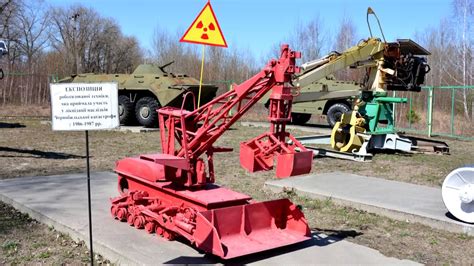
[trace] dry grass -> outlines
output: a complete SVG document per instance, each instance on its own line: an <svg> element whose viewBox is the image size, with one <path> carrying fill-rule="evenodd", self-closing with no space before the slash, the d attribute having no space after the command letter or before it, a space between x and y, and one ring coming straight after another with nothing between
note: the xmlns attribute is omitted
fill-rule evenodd
<svg viewBox="0 0 474 266"><path fill-rule="evenodd" d="M13 117L17 116L22 117L26 116L27 117L36 117L34 116L41 117L50 116L51 112L50 106L42 106L32 105L27 107L23 106L11 105L0 106L0 117Z"/></svg>
<svg viewBox="0 0 474 266"><path fill-rule="evenodd" d="M89 262L90 258L89 251L83 242L74 242L71 238L52 228L39 223L0 201L0 264L10 264L14 265L33 264L85 264ZM98 255L96 256L96 263L108 263Z"/></svg>
<svg viewBox="0 0 474 266"><path fill-rule="evenodd" d="M444 134L451 134L451 115L450 110L445 111L441 110L433 110L432 126L433 134L439 133ZM457 135L468 137L474 137L474 123L466 118L462 112L457 112L453 118L453 133ZM412 121L411 128L414 129L426 132L428 128L427 123L428 118L426 109L413 107L414 115L420 120ZM409 108L409 106L397 105L397 119L396 123L397 127L402 128L410 128L410 126L407 115Z"/></svg>
<svg viewBox="0 0 474 266"><path fill-rule="evenodd" d="M292 194L286 195L277 195L262 190L264 182L274 176L274 171L249 174L241 168L237 159L239 143L256 136L266 130L262 128L249 128L236 125L220 138L216 146L233 147L234 152L215 154L216 177L219 184L250 195L258 200L270 200L285 196L290 196L297 204L302 204L311 227L317 230L345 238L353 242L378 249L385 255L427 263L474 263L468 258L474 258L474 239L463 235L436 230L415 223L395 221L387 218L345 207L338 206L329 201L319 201L302 198ZM17 127L1 128L2 134L0 140L0 166L0 178L68 173L85 171L84 150L84 132L52 132L49 125L37 120L26 120L18 121L10 120L1 122L17 125ZM314 161L312 173L343 171L429 185L438 186L450 170L471 160L474 144L470 142L449 141L453 155L443 157L417 154L410 157L398 154L376 156L372 163L360 163L329 159L319 159ZM144 153L160 151L159 132L137 133L110 131L95 131L90 133L91 165L93 171L112 170L117 159ZM47 232L42 231L45 235L38 235L28 240L32 242L48 237ZM28 243L18 248L24 248L23 253L33 252ZM30 262L17 257L16 263L22 264ZM54 263L54 260L44 259L45 263ZM1 213L0 220L7 218ZM17 230L15 234L21 234L22 230ZM293 132L298 136L302 132Z"/></svg>

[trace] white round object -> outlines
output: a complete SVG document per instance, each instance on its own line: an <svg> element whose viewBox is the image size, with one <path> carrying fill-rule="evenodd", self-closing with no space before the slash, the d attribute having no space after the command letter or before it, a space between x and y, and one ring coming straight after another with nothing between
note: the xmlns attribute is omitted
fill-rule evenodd
<svg viewBox="0 0 474 266"><path fill-rule="evenodd" d="M445 205L451 214L460 220L470 223L474 223L474 165L470 165L464 167L458 168L449 173L445 179L442 186L442 197Z"/></svg>

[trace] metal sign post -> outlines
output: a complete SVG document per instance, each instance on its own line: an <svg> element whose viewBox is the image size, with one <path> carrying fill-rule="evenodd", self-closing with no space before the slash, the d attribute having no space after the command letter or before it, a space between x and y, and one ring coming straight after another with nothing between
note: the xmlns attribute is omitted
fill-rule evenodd
<svg viewBox="0 0 474 266"><path fill-rule="evenodd" d="M92 232L92 224L91 203L91 198L90 177L90 166L89 145L89 137L88 130L85 131L86 143L86 154L87 180L88 200L88 211L89 227L90 257L91 265L95 264L94 263L93 243Z"/></svg>
<svg viewBox="0 0 474 266"><path fill-rule="evenodd" d="M117 83L63 83L59 84L51 84L50 91L51 91L52 129L58 131L85 131L86 147L87 188L88 200L89 245L90 247L90 260L92 266L94 263L92 221L90 170L89 135L89 130L99 130L115 128L119 126L118 107L118 87Z"/></svg>

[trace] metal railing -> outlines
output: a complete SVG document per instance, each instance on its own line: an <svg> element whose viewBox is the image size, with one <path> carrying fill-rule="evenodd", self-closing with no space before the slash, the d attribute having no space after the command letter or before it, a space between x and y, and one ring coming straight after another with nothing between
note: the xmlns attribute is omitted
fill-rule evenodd
<svg viewBox="0 0 474 266"><path fill-rule="evenodd" d="M473 108L474 96L474 86L427 86L422 88L421 92L393 92L393 96L398 97L404 97L408 98L408 105L395 105L394 109L394 113L397 131L405 131L430 136L443 136L466 140L474 140L474 112ZM466 93L467 103L470 117L467 118L464 111L464 101L462 96L462 92Z"/></svg>

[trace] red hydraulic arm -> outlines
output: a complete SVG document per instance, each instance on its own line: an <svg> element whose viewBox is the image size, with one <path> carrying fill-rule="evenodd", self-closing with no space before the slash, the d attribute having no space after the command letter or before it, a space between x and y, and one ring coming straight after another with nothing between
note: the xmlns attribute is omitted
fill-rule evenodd
<svg viewBox="0 0 474 266"><path fill-rule="evenodd" d="M111 213L114 218L170 240L177 236L187 239L193 246L222 258L228 259L302 242L310 239L310 230L304 215L298 207L287 199L255 202L250 196L224 188L214 184L213 153L231 150L213 146L214 142L257 101L271 89L273 89L269 119L272 124L271 131L249 142L241 144L246 154L253 157L241 161L243 166L252 171L269 169L273 156L277 156L277 174L293 174L307 171L311 168L312 152L306 150L295 140L290 144L285 143L285 137L293 137L285 132L285 126L288 121L292 103L291 87L287 86L293 74L299 70L295 65L295 60L301 54L291 51L286 44L282 47L280 59L270 61L264 69L250 79L198 109L189 111L179 108L165 107L159 110L160 130L162 145L162 153L140 155L139 157L125 158L117 162L115 170L118 174L118 188L120 195L111 200ZM193 94L187 94L182 102L188 101ZM229 115L232 109L235 115Z"/></svg>
<svg viewBox="0 0 474 266"><path fill-rule="evenodd" d="M162 147L163 154L141 155L142 159L148 159L164 165L164 180L176 182L189 187L195 186L199 187L214 182L213 153L218 152L231 151L231 149L213 147L214 142L262 97L270 90L274 89L270 100L270 114L269 118L272 125L272 131L241 146L245 151L246 156L253 156L247 160L241 160L242 166L251 171L266 170L271 169L274 153L278 154L277 169L277 175L287 175L306 173L311 170L312 152L308 151L285 130L286 123L290 121L291 105L293 97L291 93L292 87L288 87L292 75L299 72L299 68L295 64L295 60L301 57L301 53L290 50L287 44L281 47L281 55L279 60L271 60L264 69L242 84L234 86L234 89L223 94L201 107L192 111L171 107L166 107L159 109L159 118ZM204 161L200 156L206 152L208 175ZM289 137L294 142L290 145L285 143L285 137ZM293 171L296 165L305 165L299 170ZM190 95L184 95L183 105ZM229 113L233 109L233 116Z"/></svg>

